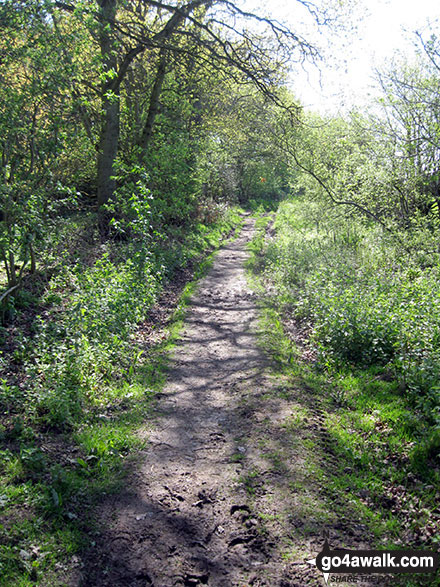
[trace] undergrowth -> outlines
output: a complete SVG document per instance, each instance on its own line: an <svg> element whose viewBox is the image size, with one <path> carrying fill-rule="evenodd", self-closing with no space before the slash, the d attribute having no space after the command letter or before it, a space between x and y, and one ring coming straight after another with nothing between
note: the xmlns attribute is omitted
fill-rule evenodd
<svg viewBox="0 0 440 587"><path fill-rule="evenodd" d="M318 352L318 362L325 368L333 369L377 367L386 375L397 381L402 393L409 403L426 447L426 457L438 458L440 446L440 269L438 265L423 267L412 257L406 254L375 227L366 228L351 218L345 222L343 217L322 219L319 227L311 225L309 214L313 203L299 200L283 203L280 207L275 224L276 237L269 242L264 254L264 271L276 287L279 299L285 310L301 323L308 325L312 341Z"/></svg>
<svg viewBox="0 0 440 587"><path fill-rule="evenodd" d="M0 475L2 487L0 495L0 585L64 584L64 578L80 563L77 555L93 532L89 514L96 500L120 486L129 462L144 443L146 434L138 434L139 428L147 422L156 393L164 384L168 353L178 335L187 302L196 281L182 285L191 275L197 281L209 264L208 252L217 248L225 235L241 223L238 210L231 210L211 225L196 224L190 233L177 229L149 244L149 251L140 250L137 240L106 243L93 251L92 260L80 252L75 259L64 260L39 299L32 300L31 311L17 306L17 316L26 315L2 333L11 351L8 356L3 355L0 394ZM142 327L151 309L171 280L175 280L180 300L164 332L151 342L143 339ZM189 268L185 276L178 277L185 267Z"/></svg>
<svg viewBox="0 0 440 587"><path fill-rule="evenodd" d="M281 203L273 228L264 235L265 218L250 248L252 252L249 268L261 300L262 324L262 343L274 359L287 394L300 408L297 421L292 421L291 449L297 451L298 434L305 435L301 442L303 458L313 461L312 486L320 487L321 497L340 521L352 517L365 527L365 537L372 535L375 545L393 547L438 548L439 499L438 422L438 343L436 333L440 324L436 303L440 293L436 279L438 268L434 267L424 271L393 253L392 244L380 239L375 229L350 228L340 220L331 226L323 220L313 226L305 206L314 204L301 201ZM313 419L321 413L326 442L317 442L316 432L309 449L305 423ZM404 585L433 584L431 576L421 579L398 578ZM295 492L305 492L305 499L311 498L304 488L295 487Z"/></svg>

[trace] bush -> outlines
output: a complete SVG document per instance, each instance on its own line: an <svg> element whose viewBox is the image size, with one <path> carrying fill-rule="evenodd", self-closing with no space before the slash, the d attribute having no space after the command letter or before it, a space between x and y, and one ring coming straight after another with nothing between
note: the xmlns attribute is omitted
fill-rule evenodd
<svg viewBox="0 0 440 587"><path fill-rule="evenodd" d="M385 367L399 378L415 404L431 422L439 422L440 340L440 267L422 268L409 256L387 241L377 228L358 225L353 219L333 219L330 211L326 219L317 225L312 222L314 202L297 201L283 203L280 207L275 226L278 235L268 246L265 259L265 270L269 278L275 282L282 303L288 304L298 319L309 321L312 327L312 337L323 363L340 366L346 363L362 367L377 365Z"/></svg>

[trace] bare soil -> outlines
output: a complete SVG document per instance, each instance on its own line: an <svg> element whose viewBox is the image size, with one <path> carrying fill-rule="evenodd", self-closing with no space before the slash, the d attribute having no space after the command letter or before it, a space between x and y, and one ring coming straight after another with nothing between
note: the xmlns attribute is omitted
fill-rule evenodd
<svg viewBox="0 0 440 587"><path fill-rule="evenodd" d="M109 587L233 586L286 586L323 585L322 575L304 561L313 557L322 549L324 525L349 536L351 546L366 547L361 538L366 532L352 520L339 521L331 518L331 504L323 502L325 491L307 485L308 467L312 466L302 444L306 436L317 444L326 442L320 431L320 410L302 421L300 401L306 390L284 390L279 379L271 374L270 360L258 346L258 313L255 297L247 283L244 266L247 257L246 246L252 236L253 220L247 219L239 237L222 248L206 278L202 280L189 308L183 333L172 360L167 384L157 403L157 412L140 466L130 474L124 492L107 498L98 510L100 532L94 544L84 557L75 585ZM291 433L298 422L305 430Z"/></svg>

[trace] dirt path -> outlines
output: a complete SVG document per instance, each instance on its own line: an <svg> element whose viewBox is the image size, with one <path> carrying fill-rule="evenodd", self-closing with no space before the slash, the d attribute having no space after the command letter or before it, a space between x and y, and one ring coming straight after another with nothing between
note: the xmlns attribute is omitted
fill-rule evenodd
<svg viewBox="0 0 440 587"><path fill-rule="evenodd" d="M239 237L220 251L209 274L202 282L189 310L182 339L174 354L166 388L159 401L157 425L150 437L143 465L133 476L125 492L108 500L103 506L99 516L108 523L84 570L81 586L146 586L165 587L177 585L241 586L250 585L315 585L316 572L307 570L292 572L292 568L280 559L278 541L281 535L276 523L263 524L265 511L270 521L283 499L272 481L284 473L279 467L268 467L267 460L262 461L258 444L262 437L253 433L263 421L278 424L283 417L283 407L275 400L266 402L264 412L260 412L254 402L273 384L267 374L267 359L257 344L257 312L254 296L246 282L244 264L247 255L245 246L251 237L254 222L248 218Z"/></svg>

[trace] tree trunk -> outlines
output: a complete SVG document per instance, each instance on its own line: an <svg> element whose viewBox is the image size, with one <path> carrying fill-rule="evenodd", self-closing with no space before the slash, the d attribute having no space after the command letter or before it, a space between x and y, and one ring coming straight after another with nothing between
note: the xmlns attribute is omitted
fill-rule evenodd
<svg viewBox="0 0 440 587"><path fill-rule="evenodd" d="M145 125L141 137L139 141L139 145L142 149L141 157L144 159L151 140L155 119L158 112L159 104L159 100L166 72L166 61L167 55L165 49L161 49L159 56L159 63L149 103L149 108Z"/></svg>
<svg viewBox="0 0 440 587"><path fill-rule="evenodd" d="M119 94L117 97L103 98L102 113L102 123L100 140L99 144L97 182L98 180L98 204L101 209L112 197L116 186L116 182L114 178L115 172L114 164L118 153L119 135L119 121L120 117L119 108Z"/></svg>
<svg viewBox="0 0 440 587"><path fill-rule="evenodd" d="M97 0L100 10L99 16L100 24L99 41L103 66L103 71L107 76L103 83L101 92L102 106L102 121L100 134L98 160L98 203L101 213L100 226L104 229L106 216L104 206L111 199L117 184L113 178L115 172L114 165L118 150L119 137L120 109L119 97L121 84L131 63L135 57L145 50L145 43L140 44L127 52L125 58L121 60L119 69L117 56L118 52L114 24L116 17L118 0ZM144 150L148 147L152 134L154 122L158 109L159 99L165 75L166 61L166 49L162 48L160 52L160 59L149 107L146 123L139 144ZM162 29L152 37L151 41L164 43L176 30L191 12L200 7L212 5L212 0L195 0L182 7L169 6L173 14Z"/></svg>
<svg viewBox="0 0 440 587"><path fill-rule="evenodd" d="M98 203L100 210L112 198L116 185L114 177L115 173L114 165L118 151L119 137L120 106L119 93L119 84L111 84L117 73L117 62L113 24L117 11L116 0L99 0L100 10L100 32L99 39L104 73L106 77L102 85L101 124L98 157L98 170L97 174L98 188Z"/></svg>
<svg viewBox="0 0 440 587"><path fill-rule="evenodd" d="M10 251L9 249L9 262L7 267L8 279L8 286L10 287L14 287L18 283L15 266L15 258L14 254L11 249ZM8 267L9 265L9 269L8 271Z"/></svg>

